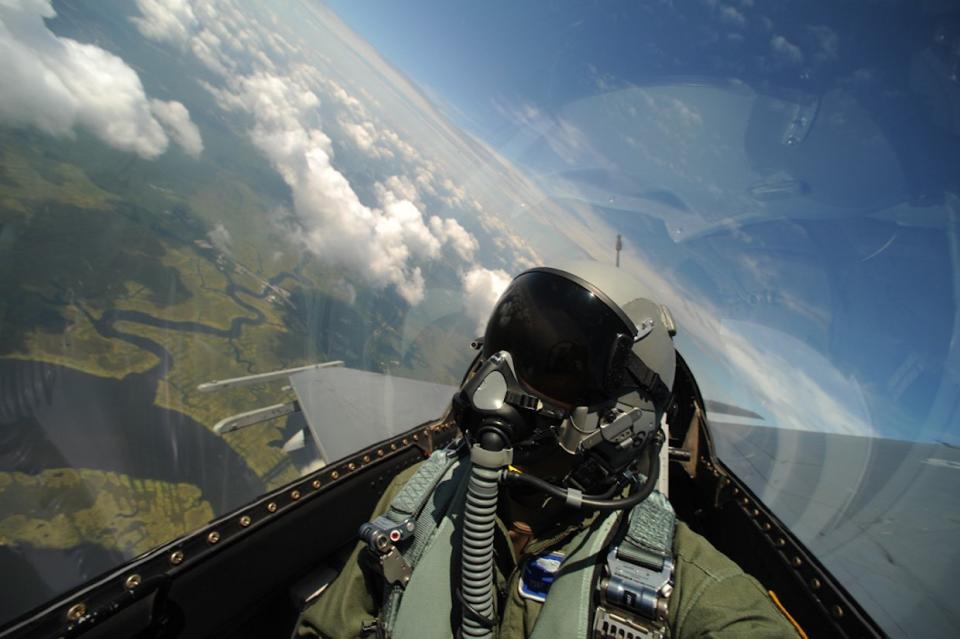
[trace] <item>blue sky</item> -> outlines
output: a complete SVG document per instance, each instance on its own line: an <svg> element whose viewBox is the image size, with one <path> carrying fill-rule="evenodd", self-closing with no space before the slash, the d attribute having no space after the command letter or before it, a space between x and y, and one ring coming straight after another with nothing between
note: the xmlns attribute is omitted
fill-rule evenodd
<svg viewBox="0 0 960 639"><path fill-rule="evenodd" d="M480 320L509 276L533 264L578 256L612 261L616 233L624 234L624 268L640 278L648 296L670 305L679 322L681 351L697 355L698 382L711 399L746 404L779 426L920 439L957 439L955 323L960 94L954 78L960 35L947 15L903 1L860 8L723 0L684 3L520 4L483 5L334 3L359 38L319 4L308 2L254 8L255 18L233 6L141 1L125 27L162 46L202 75L200 102L153 82L140 83L137 70L104 48L77 48L51 32L39 13L45 5L5 10L23 23L7 37L29 74L11 79L0 111L63 136L84 127L111 146L154 159L176 145L203 160L203 129L190 114L214 107L239 127L290 188L293 207L309 249L377 291L392 287L413 307L430 301L428 275L444 266L446 286L460 287L471 315ZM93 100L84 86L107 78L128 88L113 101ZM132 38L131 61L150 52ZM437 116L435 102L455 123ZM41 84L52 73L62 82Z"/></svg>
<svg viewBox="0 0 960 639"><path fill-rule="evenodd" d="M636 2L452 3L435 0L413 3L331 1L327 3L354 29L417 82L467 116L460 121L487 137L511 123L498 115L494 100L531 102L548 111L584 95L595 93L599 84L644 83L677 76L735 76L773 87L796 86L802 73L807 84L823 84L864 64L900 65L909 40L928 30L930 18L897 3L878 3L867 11L855 7L839 8L833 3L759 3L750 0L671 2Z"/></svg>
<svg viewBox="0 0 960 639"><path fill-rule="evenodd" d="M960 440L952 409L942 403L957 387L951 364L955 285L945 192L957 193L960 168L951 101L960 98L949 78L951 32L939 10L921 11L909 2L836 7L833 3L755 3L750 0L677 3L399 3L330 1L340 17L426 92L454 121L521 166L553 199L589 205L581 216L595 215L627 238L626 256L663 279L680 297L708 305L724 327L769 357L757 366L784 368L781 387L795 374L819 379L845 412L836 427L908 439ZM704 365L704 384L731 402L745 397L730 380L752 365L745 360L739 366ZM692 351L711 350L703 331L693 331L686 347ZM771 399L766 414L789 424L781 405Z"/></svg>

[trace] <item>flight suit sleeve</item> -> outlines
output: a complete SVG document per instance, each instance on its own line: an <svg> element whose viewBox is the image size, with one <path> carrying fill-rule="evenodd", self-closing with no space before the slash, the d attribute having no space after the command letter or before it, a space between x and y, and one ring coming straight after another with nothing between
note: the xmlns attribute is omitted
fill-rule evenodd
<svg viewBox="0 0 960 639"><path fill-rule="evenodd" d="M706 539L690 530L684 523L678 521L674 541L676 587L669 603L668 620L673 639L729 639L745 637L758 638L784 638L797 639L799 635L793 626L774 604L766 591L757 580L743 572L737 565L711 545Z"/></svg>
<svg viewBox="0 0 960 639"><path fill-rule="evenodd" d="M303 613L298 630L298 637L329 639L352 639L361 636L361 627L365 624L374 621L378 613L379 598L372 594L382 588L382 582L371 578L360 566L360 554L364 546L363 542L358 542L346 562L341 572L320 598ZM417 464L397 475L385 490L371 516L371 520L384 513L396 495L421 464Z"/></svg>

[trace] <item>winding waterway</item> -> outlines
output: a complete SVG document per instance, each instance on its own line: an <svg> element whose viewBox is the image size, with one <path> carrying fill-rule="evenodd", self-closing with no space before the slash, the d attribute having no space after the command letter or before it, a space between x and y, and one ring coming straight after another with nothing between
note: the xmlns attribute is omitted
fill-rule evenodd
<svg viewBox="0 0 960 639"><path fill-rule="evenodd" d="M244 360L234 341L245 328L257 326L266 321L262 311L241 297L264 299L270 289L255 292L235 283L228 272L224 291L246 314L232 319L228 328L215 327L200 322L163 319L137 310L109 309L96 318L84 309L96 330L104 338L121 340L158 356L159 363L146 372L129 374L121 379L104 378L64 366L21 360L0 360L0 471L37 475L47 469L72 468L114 472L138 480L152 479L170 483L187 483L197 486L218 517L260 496L266 489L264 483L226 442L189 416L155 405L157 386L175 364L173 356L160 342L116 328L119 321L195 335L209 335L229 340L237 362L252 372L254 363ZM122 553L90 542L67 548L43 548L24 543L0 547L0 574L19 586L0 602L0 624L131 559ZM29 516L52 520L71 506L56 498L51 503L30 505ZM298 275L284 271L267 280L273 286ZM203 259L212 260L213 252L194 249Z"/></svg>

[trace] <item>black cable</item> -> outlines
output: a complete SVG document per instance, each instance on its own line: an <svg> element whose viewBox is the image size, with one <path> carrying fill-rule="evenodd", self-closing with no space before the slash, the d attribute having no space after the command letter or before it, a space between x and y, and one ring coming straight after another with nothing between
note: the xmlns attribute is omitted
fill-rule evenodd
<svg viewBox="0 0 960 639"><path fill-rule="evenodd" d="M625 482L618 480L613 483L612 486L602 493L595 495L591 495L591 498L598 499L608 499L612 497L616 494L622 491L625 485Z"/></svg>
<svg viewBox="0 0 960 639"><path fill-rule="evenodd" d="M641 502L649 496L655 488L659 474L660 465L659 454L651 454L651 462L648 475L638 491L625 498L613 499L605 499L600 495L584 495L578 500L581 508L603 511L609 511L629 508ZM502 476L505 483L524 484L537 489L563 501L568 500L568 490L526 473L520 473L509 471ZM656 446L651 448L656 451Z"/></svg>

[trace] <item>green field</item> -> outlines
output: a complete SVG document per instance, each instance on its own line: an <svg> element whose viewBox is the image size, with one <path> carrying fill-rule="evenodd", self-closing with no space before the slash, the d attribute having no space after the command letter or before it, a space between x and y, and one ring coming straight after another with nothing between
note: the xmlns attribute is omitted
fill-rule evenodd
<svg viewBox="0 0 960 639"><path fill-rule="evenodd" d="M372 291L302 252L271 212L293 207L273 178L275 174L245 141L228 137L215 144L217 157L231 156L230 169L203 158L197 162L172 150L156 161L144 161L107 148L80 132L74 140L58 140L33 132L4 129L0 137L0 358L47 362L115 380L153 370L161 364L156 351L104 333L104 328L147 341L170 354L173 364L156 383L155 405L181 412L208 429L225 416L287 399L279 385L202 395L194 390L200 382L342 358L349 366L455 383L466 365L471 327L462 317L446 317L428 324L403 345L400 332L407 306L393 293ZM34 476L7 469L0 471L0 545L67 548L85 541L133 555L195 528L217 515L195 486L133 477L91 468L49 468ZM295 480L299 470L280 448L286 436L283 419L228 434L223 439L270 488ZM214 247L210 232L221 225L229 232L230 242ZM280 281L284 295L265 290L264 283L284 273L296 274ZM267 176L264 184L249 179L252 174ZM437 277L455 281L454 273L439 273ZM350 286L357 292L353 302L345 292ZM56 508L36 507L54 500Z"/></svg>

